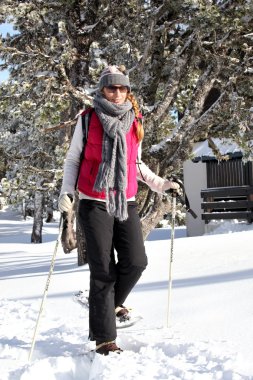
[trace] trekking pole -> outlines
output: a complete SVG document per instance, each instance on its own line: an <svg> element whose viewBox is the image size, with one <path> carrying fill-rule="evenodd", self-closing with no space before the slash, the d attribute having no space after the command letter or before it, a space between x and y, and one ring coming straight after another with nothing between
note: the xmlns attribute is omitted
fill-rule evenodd
<svg viewBox="0 0 253 380"><path fill-rule="evenodd" d="M172 267L173 261L174 245L175 227L176 207L176 202L177 192L173 190L172 195L172 209L171 228L171 241L170 252L169 267L169 271L168 290L168 298L167 317L167 327L169 327L170 311L171 304L172 276Z"/></svg>
<svg viewBox="0 0 253 380"><path fill-rule="evenodd" d="M167 320L167 327L169 327L170 313L171 304L172 282L172 266L173 262L174 246L175 228L176 206L176 198L183 204L186 209L187 212L191 214L193 218L197 218L197 216L195 212L190 208L190 203L185 191L184 185L180 179L174 176L173 177L169 179L179 184L180 188L184 195L180 195L176 190L173 191L172 189L166 192L172 194L172 207L171 230L171 246L170 253L169 270L168 293L168 297Z"/></svg>
<svg viewBox="0 0 253 380"><path fill-rule="evenodd" d="M59 228L59 232L57 240L55 246L48 275L44 292L40 307L39 313L37 319L36 325L34 331L31 347L29 354L28 361L30 362L32 358L33 353L37 334L38 329L40 320L42 314L43 308L48 291L51 277L53 272L55 261L56 256L60 240L61 240L61 236L63 228L63 219L62 214L60 218Z"/></svg>

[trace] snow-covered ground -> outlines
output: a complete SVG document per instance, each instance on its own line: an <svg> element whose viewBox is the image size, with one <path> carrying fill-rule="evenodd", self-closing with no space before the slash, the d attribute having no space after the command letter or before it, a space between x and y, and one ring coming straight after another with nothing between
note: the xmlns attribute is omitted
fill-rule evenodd
<svg viewBox="0 0 253 380"><path fill-rule="evenodd" d="M226 222L209 235L187 238L183 228L177 229L174 245L173 280L169 326L167 324L169 255L170 251L170 228L153 230L146 242L149 265L126 303L143 314L143 320L134 326L119 330L117 343L124 351L121 355L113 354L108 357L97 355L92 363L87 353L95 347L88 340L88 312L72 300L72 294L81 289L87 289L89 281L88 266L78 267L76 253L65 255L60 246L39 328L32 360L28 363L28 356L58 232L58 222L43 225L43 244L30 244L32 220L23 221L17 214L6 209L0 212L0 254L1 276L0 323L1 329L0 342L0 380L79 380L120 379L129 380L170 379L223 380L253 379L253 237L252 226L242 223Z"/></svg>

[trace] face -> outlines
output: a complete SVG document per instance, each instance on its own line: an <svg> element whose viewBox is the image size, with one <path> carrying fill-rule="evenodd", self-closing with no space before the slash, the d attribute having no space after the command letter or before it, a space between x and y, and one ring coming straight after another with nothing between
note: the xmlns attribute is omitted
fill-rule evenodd
<svg viewBox="0 0 253 380"><path fill-rule="evenodd" d="M128 88L124 86L118 85L114 85L110 86L104 87L102 91L104 95L107 100L116 104L122 104L126 101L128 90Z"/></svg>

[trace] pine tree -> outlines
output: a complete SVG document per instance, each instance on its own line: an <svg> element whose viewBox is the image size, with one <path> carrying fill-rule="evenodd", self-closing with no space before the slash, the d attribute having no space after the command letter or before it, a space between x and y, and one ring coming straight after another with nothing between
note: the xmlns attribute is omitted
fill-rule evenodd
<svg viewBox="0 0 253 380"><path fill-rule="evenodd" d="M35 177L39 176L39 182L53 198L58 194L63 161L73 130L75 115L90 102L101 70L106 64L125 64L129 71L133 91L137 96L144 115L145 138L143 144L143 158L161 177L180 172L183 161L190 157L193 143L206 139L213 143L212 137L230 137L243 147L246 154L251 155L250 142L252 138L252 44L253 0L185 0L129 0L124 2L107 0L35 0L31 1L6 0L4 5L0 5L1 20L11 22L18 32L0 40L0 58L4 60L2 68L10 67L10 81L0 86L0 125L4 126L1 136L8 158L8 166L12 165L11 180L17 182L16 187L27 186L25 192L33 195L38 182ZM140 212L143 217L144 235L155 225L170 206L162 197L149 191L142 184L139 199L141 204ZM29 149L25 149L22 141L28 141ZM14 124L16 133L11 133ZM32 158L34 153L38 160Z"/></svg>

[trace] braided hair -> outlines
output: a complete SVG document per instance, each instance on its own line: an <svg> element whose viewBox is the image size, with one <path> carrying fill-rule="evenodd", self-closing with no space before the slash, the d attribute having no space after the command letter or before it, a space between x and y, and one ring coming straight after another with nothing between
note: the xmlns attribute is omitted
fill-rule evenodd
<svg viewBox="0 0 253 380"><path fill-rule="evenodd" d="M141 142L143 140L144 136L144 130L143 126L142 121L139 115L140 113L139 106L136 99L132 93L128 93L127 98L132 104L135 115L136 118L138 122L137 127L136 134L138 141L139 142Z"/></svg>

